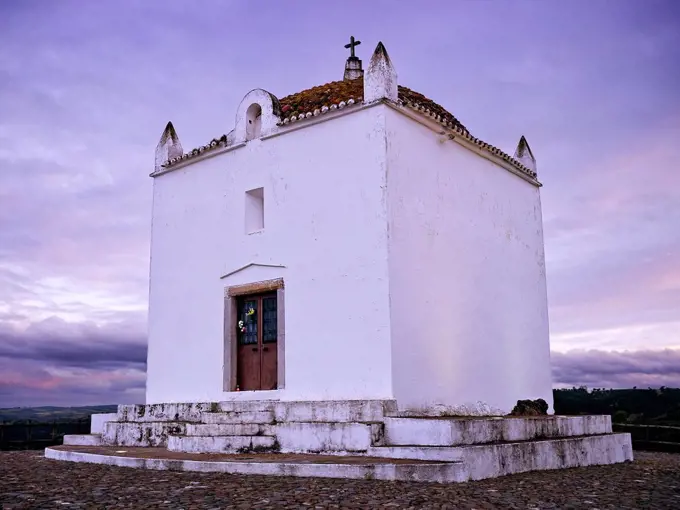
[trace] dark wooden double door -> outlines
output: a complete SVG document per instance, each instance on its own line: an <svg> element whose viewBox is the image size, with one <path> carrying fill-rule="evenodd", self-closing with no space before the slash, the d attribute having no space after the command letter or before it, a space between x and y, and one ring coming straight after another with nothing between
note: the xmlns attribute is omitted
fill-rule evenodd
<svg viewBox="0 0 680 510"><path fill-rule="evenodd" d="M238 311L237 374L237 387L240 391L257 390L273 390L277 388L277 341L278 337L277 310L277 296L275 292L263 294L243 296L237 300Z"/></svg>

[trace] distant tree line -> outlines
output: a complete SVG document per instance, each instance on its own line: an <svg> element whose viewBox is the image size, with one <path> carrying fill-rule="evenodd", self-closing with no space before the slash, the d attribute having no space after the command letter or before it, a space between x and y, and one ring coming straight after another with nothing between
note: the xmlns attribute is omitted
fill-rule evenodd
<svg viewBox="0 0 680 510"><path fill-rule="evenodd" d="M115 413L117 409L117 405L99 405L97 406L63 407L48 406L38 407L28 407L0 408L0 423L9 424L62 423L73 423L85 420L89 421L91 414L102 413Z"/></svg>
<svg viewBox="0 0 680 510"><path fill-rule="evenodd" d="M574 388L568 389L557 389L553 391L555 414L570 415L607 414L612 416L612 421L616 423L648 424L661 425L680 425L680 389L663 387L656 389L601 389L597 388L589 390L585 387Z"/></svg>
<svg viewBox="0 0 680 510"><path fill-rule="evenodd" d="M638 389L589 389L585 387L574 387L570 389L557 389L553 390L555 414L567 415L607 414L612 416L612 420L617 423L669 425L680 426L680 388ZM92 413L109 413L116 412L117 406L113 405L99 405L101 406L13 408L0 409L0 423L62 423L77 422L84 419L88 420Z"/></svg>

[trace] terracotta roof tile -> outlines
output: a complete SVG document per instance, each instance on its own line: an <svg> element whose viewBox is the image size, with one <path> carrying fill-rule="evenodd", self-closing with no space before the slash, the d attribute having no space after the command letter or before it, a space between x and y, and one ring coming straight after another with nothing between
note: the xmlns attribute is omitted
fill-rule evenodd
<svg viewBox="0 0 680 510"><path fill-rule="evenodd" d="M282 124L286 124L363 102L363 78L337 81L310 88L284 97L279 100ZM499 149L472 136L464 125L454 116L440 105L423 95L403 86L398 86L398 99L406 106L433 118L438 122L454 131L470 142L500 157L533 179L537 177L537 173ZM224 135L218 139L214 139L206 145L193 150L167 162L166 166L194 157L206 151L226 146L228 138Z"/></svg>
<svg viewBox="0 0 680 510"><path fill-rule="evenodd" d="M347 101L352 98L357 102L363 101L363 79L355 79L357 80L337 81L310 88L287 96L280 99L282 117L288 117L294 114L303 114L319 109L325 106L329 107L333 104L338 104L342 101Z"/></svg>
<svg viewBox="0 0 680 510"><path fill-rule="evenodd" d="M332 82L289 95L280 99L282 117L287 118L293 115L305 114L326 106L336 105L343 101L347 102L350 98L359 103L363 100L363 77L352 80L344 80ZM418 104L428 109L435 115L439 115L442 119L456 127L468 132L464 125L449 112L441 106L425 96L406 87L398 86L398 94L400 100Z"/></svg>

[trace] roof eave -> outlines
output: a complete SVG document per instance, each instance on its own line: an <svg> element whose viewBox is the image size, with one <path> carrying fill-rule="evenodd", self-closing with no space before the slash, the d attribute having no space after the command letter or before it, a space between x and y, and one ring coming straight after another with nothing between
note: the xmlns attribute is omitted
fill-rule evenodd
<svg viewBox="0 0 680 510"><path fill-rule="evenodd" d="M399 104L391 101L382 101L388 106L440 134L448 135L449 139L495 163L526 181L540 188L543 184L537 180L537 174L501 150L471 135L467 131L457 127L451 123L435 115L426 108L413 103L403 102Z"/></svg>

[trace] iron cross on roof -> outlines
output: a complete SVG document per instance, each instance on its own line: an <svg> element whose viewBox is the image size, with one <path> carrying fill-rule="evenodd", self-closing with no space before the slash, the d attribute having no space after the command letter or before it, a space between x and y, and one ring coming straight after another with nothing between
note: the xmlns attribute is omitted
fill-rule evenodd
<svg viewBox="0 0 680 510"><path fill-rule="evenodd" d="M354 36L350 36L350 43L345 45L344 47L351 50L351 57L349 58L356 58L355 55L355 46L357 46L362 43L360 42L362 41L355 41L355 40Z"/></svg>

